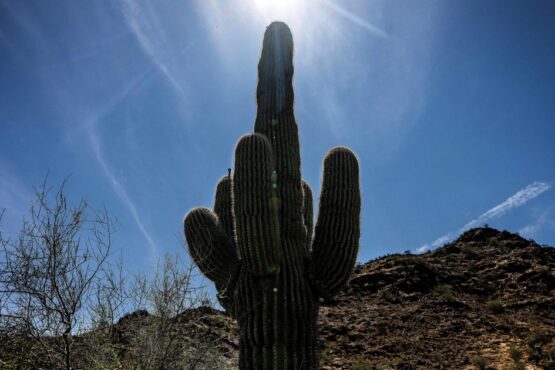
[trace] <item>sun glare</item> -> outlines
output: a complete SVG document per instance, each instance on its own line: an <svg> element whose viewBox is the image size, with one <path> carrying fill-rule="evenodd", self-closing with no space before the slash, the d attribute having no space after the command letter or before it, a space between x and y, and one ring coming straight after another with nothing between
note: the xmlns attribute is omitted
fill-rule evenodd
<svg viewBox="0 0 555 370"><path fill-rule="evenodd" d="M298 4L302 3L302 1L290 0L253 0L256 7L258 11L265 14L272 13L279 15L281 15L277 13L284 13L293 12L294 8L298 8Z"/></svg>
<svg viewBox="0 0 555 370"><path fill-rule="evenodd" d="M301 0L252 0L252 5L256 13L263 17L267 21L279 20L287 22L294 22L301 14L306 2Z"/></svg>

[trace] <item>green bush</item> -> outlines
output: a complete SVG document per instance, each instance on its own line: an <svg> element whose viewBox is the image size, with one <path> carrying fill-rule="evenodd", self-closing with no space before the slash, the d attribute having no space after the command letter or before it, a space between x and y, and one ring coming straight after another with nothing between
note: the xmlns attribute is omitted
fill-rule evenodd
<svg viewBox="0 0 555 370"><path fill-rule="evenodd" d="M489 300L491 301L487 301L485 305L486 309L494 313L500 313L504 311L504 307L501 301L497 300Z"/></svg>
<svg viewBox="0 0 555 370"><path fill-rule="evenodd" d="M430 354L431 360L433 361L435 365L439 367L441 369L445 369L448 364L447 360L444 355L440 352L439 351L435 351L431 353Z"/></svg>
<svg viewBox="0 0 555 370"><path fill-rule="evenodd" d="M540 344L545 341L546 337L545 333L543 331L539 330L533 330L528 336L526 341L528 346L532 351L536 351L537 349L537 345Z"/></svg>
<svg viewBox="0 0 555 370"><path fill-rule="evenodd" d="M488 362L486 358L480 355L476 355L476 356L471 357L470 362L471 364L481 370L485 370L487 368Z"/></svg>
<svg viewBox="0 0 555 370"><path fill-rule="evenodd" d="M352 370L376 370L377 368L375 364L370 360L363 355L358 355L355 359L351 365Z"/></svg>
<svg viewBox="0 0 555 370"><path fill-rule="evenodd" d="M522 357L522 353L517 347L513 346L511 346L509 350L509 354L511 358L514 362L513 364L509 366L504 368L504 370L525 370L526 366L521 362Z"/></svg>
<svg viewBox="0 0 555 370"><path fill-rule="evenodd" d="M522 362L518 361L513 364L511 370L526 370L526 367Z"/></svg>
<svg viewBox="0 0 555 370"><path fill-rule="evenodd" d="M441 284L436 286L433 290L433 292L448 302L452 302L456 301L456 299L454 293L453 293L451 285L445 284Z"/></svg>
<svg viewBox="0 0 555 370"><path fill-rule="evenodd" d="M509 352L511 359L515 362L519 362L522 358L522 354L519 350L519 349L513 346L511 346L509 350Z"/></svg>

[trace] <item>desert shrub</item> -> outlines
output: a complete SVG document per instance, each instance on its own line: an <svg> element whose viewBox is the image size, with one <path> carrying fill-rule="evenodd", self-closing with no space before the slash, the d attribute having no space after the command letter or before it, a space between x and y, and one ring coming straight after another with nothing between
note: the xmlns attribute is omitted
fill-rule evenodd
<svg viewBox="0 0 555 370"><path fill-rule="evenodd" d="M509 350L509 354L511 358L514 362L519 362L522 358L522 354L519 350L519 349L513 346L511 346Z"/></svg>
<svg viewBox="0 0 555 370"><path fill-rule="evenodd" d="M486 309L494 313L499 313L503 312L504 308L504 307L501 301L497 300L489 300L491 301L487 301L485 305Z"/></svg>
<svg viewBox="0 0 555 370"><path fill-rule="evenodd" d="M320 352L319 361L320 359L320 366L326 364L331 361L332 356L330 354L330 348L326 345L324 345Z"/></svg>
<svg viewBox="0 0 555 370"><path fill-rule="evenodd" d="M488 362L486 358L480 355L477 355L470 358L470 364L474 366L481 370L485 370L487 368L488 364Z"/></svg>
<svg viewBox="0 0 555 370"><path fill-rule="evenodd" d="M518 361L506 368L503 369L505 370L526 370L526 367L522 362Z"/></svg>
<svg viewBox="0 0 555 370"><path fill-rule="evenodd" d="M444 355L440 352L435 351L429 354L431 359L434 363L437 366L441 369L445 369L448 364Z"/></svg>
<svg viewBox="0 0 555 370"><path fill-rule="evenodd" d="M136 312L143 312L142 318L138 320L130 320L124 335L128 341L122 361L125 368L154 369L192 369L196 368L223 369L227 367L222 360L217 347L216 340L201 333L192 332L183 313L195 308L210 301L202 288L193 284L195 276L192 265L186 266L176 257L165 255L163 259L158 262L154 275L140 274L134 275L129 288L129 294L132 299L131 305Z"/></svg>
<svg viewBox="0 0 555 370"><path fill-rule="evenodd" d="M338 338L338 342L341 346L346 347L350 342L349 338L345 335L343 335Z"/></svg>
<svg viewBox="0 0 555 370"><path fill-rule="evenodd" d="M509 355L514 362L513 364L504 367L503 370L524 370L526 369L525 365L521 362L522 357L522 353L517 347L513 346L512 345L509 349Z"/></svg>
<svg viewBox="0 0 555 370"><path fill-rule="evenodd" d="M546 336L544 332L540 330L533 330L528 336L526 340L526 342L529 348L530 349L535 352L537 349L538 345L542 344L545 340Z"/></svg>
<svg viewBox="0 0 555 370"><path fill-rule="evenodd" d="M0 369L209 369L224 369L229 367L222 358L218 340L221 335L212 329L209 337L200 329L195 337L178 319L186 312L209 302L204 288L196 283L193 266L182 262L176 257L166 256L158 265L153 274L135 274L129 279L120 260L113 256L112 240L113 226L111 218L104 209L94 209L84 198L73 206L64 193L64 184L54 192L46 183L36 191L35 198L18 234L3 233L0 222L0 339ZM123 321L125 312L144 312L131 320Z"/></svg>
<svg viewBox="0 0 555 370"><path fill-rule="evenodd" d="M434 287L433 292L438 295L446 301L448 302L452 302L456 301L456 299L453 291L451 285L445 284L441 284Z"/></svg>
<svg viewBox="0 0 555 370"><path fill-rule="evenodd" d="M2 353L3 361L14 363L19 368L44 368L64 368L69 370L74 367L76 336L84 332L87 327L88 315L87 308L94 297L97 288L105 278L105 272L111 268L109 260L112 250L113 221L105 209L92 208L84 197L73 205L64 193L65 181L54 192L45 179L41 187L35 189L35 198L31 204L29 214L25 216L18 234L6 236L0 231L0 252L3 257L0 261L0 333L9 339L11 350Z"/></svg>
<svg viewBox="0 0 555 370"><path fill-rule="evenodd" d="M416 348L420 350L425 349L426 346L425 345L424 341L423 341L418 337L413 341L412 345Z"/></svg>
<svg viewBox="0 0 555 370"><path fill-rule="evenodd" d="M376 370L377 368L375 364L370 360L363 355L358 355L355 359L351 365L352 370Z"/></svg>

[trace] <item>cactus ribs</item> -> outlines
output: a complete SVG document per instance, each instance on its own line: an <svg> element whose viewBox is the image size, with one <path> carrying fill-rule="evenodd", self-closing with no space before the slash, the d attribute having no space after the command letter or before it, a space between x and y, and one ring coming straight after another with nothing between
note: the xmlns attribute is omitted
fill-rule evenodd
<svg viewBox="0 0 555 370"><path fill-rule="evenodd" d="M288 25L275 21L266 30L258 68L257 113L254 133L243 136L236 145L234 171L219 182L213 210L198 208L190 211L184 221L185 234L191 255L203 273L215 283L222 306L238 320L240 331L240 355L239 364L241 369L318 369L318 323L319 299L333 297L349 280L356 260L360 233L360 199L358 161L350 150L342 147L332 149L324 160L323 178L317 222L313 232L312 190L301 178L298 132L293 109L293 41Z"/></svg>

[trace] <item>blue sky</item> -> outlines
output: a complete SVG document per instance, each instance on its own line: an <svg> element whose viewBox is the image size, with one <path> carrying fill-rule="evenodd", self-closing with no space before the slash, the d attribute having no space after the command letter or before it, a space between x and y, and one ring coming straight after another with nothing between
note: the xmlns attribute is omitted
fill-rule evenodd
<svg viewBox="0 0 555 370"><path fill-rule="evenodd" d="M120 221L115 241L129 269L150 269L164 252L186 254L181 245L183 216L192 206L211 205L216 182L231 166L236 139L254 129L256 70L265 25L276 19L289 23L295 40L295 110L300 133L303 176L318 195L323 155L334 145L349 145L360 158L363 201L361 249L357 260L363 262L387 253L431 249L457 236L465 228L485 224L518 232L541 243L555 245L555 65L555 3L551 1L363 1L311 0L291 2L283 0L113 1L0 1L0 208L6 208L2 228L8 232L16 232L34 191L48 173L52 185L71 175L66 189L73 200L85 195L94 206L105 206Z"/></svg>

